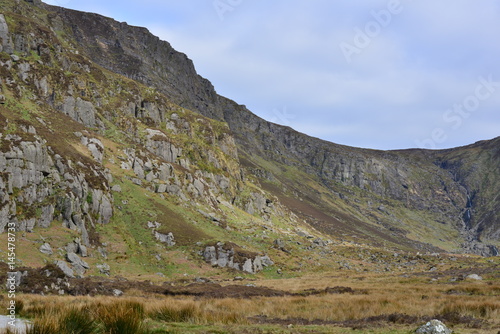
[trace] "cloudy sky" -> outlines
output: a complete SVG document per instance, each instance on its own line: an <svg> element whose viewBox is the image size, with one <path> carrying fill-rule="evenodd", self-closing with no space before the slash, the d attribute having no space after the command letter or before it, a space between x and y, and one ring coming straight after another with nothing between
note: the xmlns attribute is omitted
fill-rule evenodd
<svg viewBox="0 0 500 334"><path fill-rule="evenodd" d="M500 136L500 3L496 0L418 0L359 0L273 0L140 0L43 0L48 3L75 9L99 13L133 25L144 26L193 60L198 73L211 81L218 93L245 105L256 114L273 122L290 126L309 135L346 145L379 149L422 148L450 148Z"/></svg>

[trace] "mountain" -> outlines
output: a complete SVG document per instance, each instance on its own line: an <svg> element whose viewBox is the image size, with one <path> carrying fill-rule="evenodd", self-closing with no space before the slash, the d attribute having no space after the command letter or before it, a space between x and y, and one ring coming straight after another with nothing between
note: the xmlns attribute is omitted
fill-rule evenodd
<svg viewBox="0 0 500 334"><path fill-rule="evenodd" d="M13 225L25 234L19 241L18 265L37 266L54 262L69 275L100 274L141 275L221 272L216 267L228 267L252 273L274 274L276 267L299 272L337 264L352 256L351 249L369 249L375 252L436 252L474 253L485 256L498 255L500 231L500 137L459 148L438 151L420 150L377 151L333 144L266 121L253 114L245 107L217 94L211 83L197 74L190 59L144 29L95 14L46 5L38 1L0 0L0 132L0 232Z"/></svg>

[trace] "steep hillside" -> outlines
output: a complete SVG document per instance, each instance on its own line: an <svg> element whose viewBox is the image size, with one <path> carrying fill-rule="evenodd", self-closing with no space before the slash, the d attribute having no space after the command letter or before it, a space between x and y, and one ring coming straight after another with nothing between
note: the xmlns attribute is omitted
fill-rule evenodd
<svg viewBox="0 0 500 334"><path fill-rule="evenodd" d="M466 237L469 240L477 239L486 242L492 242L500 240L500 230L499 226L500 218L500 184L499 180L500 170L500 137L490 141L483 141L469 146L435 153L434 157L436 165L449 172L453 180L465 188L467 196L467 201L466 206L462 213L462 219L465 225ZM492 249L491 252L498 255L498 251Z"/></svg>
<svg viewBox="0 0 500 334"><path fill-rule="evenodd" d="M370 260L369 255L405 251L435 252L446 251L498 255L499 233L499 138L466 147L443 151L408 150L388 152L352 148L329 143L262 120L240 105L217 94L209 81L197 75L191 60L142 28L132 27L98 15L44 5L36 1L0 0L0 233L12 222L19 231L17 265L35 267L55 262L68 276L111 275L154 278L226 274L262 272L269 276L306 272L339 265L360 270L405 270L413 264L404 267ZM6 243L2 242L0 258L7 263Z"/></svg>
<svg viewBox="0 0 500 334"><path fill-rule="evenodd" d="M335 215L347 216L347 225L355 230L364 223L381 227L384 235L397 234L397 241L403 234L412 240L424 242L449 250L461 248L487 254L489 250L476 244L481 239L498 245L499 224L496 218L499 200L493 189L498 185L498 171L494 160L485 163L479 172L477 168L470 172L476 176L485 172L490 175L491 187L484 191L481 204L489 218L485 220L478 216L468 218L469 197L473 191L467 181L455 179L454 174L437 162L447 158L441 154L415 150L394 152L384 152L344 147L306 136L288 128L270 123L257 117L244 107L216 94L210 82L196 74L193 64L185 55L176 51L166 42L160 40L143 28L133 27L93 14L85 14L60 8L48 7L56 12L61 21L78 23L65 28L68 34L74 36L85 55L101 66L156 88L181 106L198 112L208 117L226 122L234 135L242 157L257 169L265 170L256 177L266 175L275 178L283 187L304 190L289 174L307 174L314 184L311 188L321 188L329 199L304 193L302 197L309 197L313 208L333 219ZM476 145L477 150L488 152L496 147L495 141ZM470 150L458 149L462 158L468 156ZM373 234L370 230L361 237L370 238ZM285 175L280 171L290 169L295 170ZM313 214L312 224L321 219ZM331 223L326 223L323 230L327 232ZM295 179L301 180L302 176L296 175Z"/></svg>
<svg viewBox="0 0 500 334"><path fill-rule="evenodd" d="M15 224L18 231L26 232L18 241L18 265L38 266L55 261L71 277L90 273L136 275L159 273L172 275L210 271L212 266L227 266L253 274L273 264L267 255L274 239L262 243L263 238L281 237L284 228L293 228L294 217L286 208L244 176L239 163L236 145L227 125L176 105L167 97L156 90L95 65L73 47L75 41L61 30L52 28L53 13L24 2L1 1L0 29L3 35L0 65L2 80L0 107L1 148L0 153L0 230L4 233L10 224ZM6 263L6 249L0 254ZM88 262L80 262L79 257L86 257ZM250 233L255 233L256 239L249 238Z"/></svg>

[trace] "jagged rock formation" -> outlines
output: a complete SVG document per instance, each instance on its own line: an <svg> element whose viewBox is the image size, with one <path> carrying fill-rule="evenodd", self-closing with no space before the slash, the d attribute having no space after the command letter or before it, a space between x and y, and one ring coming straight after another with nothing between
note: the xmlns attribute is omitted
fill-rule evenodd
<svg viewBox="0 0 500 334"><path fill-rule="evenodd" d="M244 271L248 273L256 273L260 271L265 267L271 266L275 263L266 255L262 256L244 251L236 245L231 243L226 244L218 242L215 246L207 246L203 252L203 256L206 262L210 263L212 266L225 267Z"/></svg>
<svg viewBox="0 0 500 334"><path fill-rule="evenodd" d="M74 162L63 157L40 136L36 132L35 128L21 123L9 122L3 119L2 148L0 152L0 192L2 199L0 214L0 231L3 232L8 222L16 221L19 231L32 231L35 226L48 227L54 219L60 217L66 227L81 231L84 243L88 245L89 241L87 227L95 222L107 224L112 216L112 196L109 192L108 182L111 178L109 171L83 157L78 161ZM90 181L89 174L94 176ZM86 166L83 162L90 162Z"/></svg>
<svg viewBox="0 0 500 334"><path fill-rule="evenodd" d="M388 152L350 148L322 141L299 133L289 128L266 122L234 102L218 95L210 83L196 74L193 64L184 54L177 52L166 42L160 40L143 28L134 27L92 14L84 14L60 8L52 8L63 21L77 22L71 28L86 55L101 66L156 88L181 106L197 111L206 116L227 122L245 156L262 170L253 156L259 156L282 165L293 166L299 170L313 176L332 194L348 197L352 187L359 189L375 203L387 198L394 200L412 210L423 212L430 210L436 216L436 220L452 226L466 236L464 246L468 251L474 250L480 240L499 240L498 210L499 198L491 195L495 192L482 192L466 180L456 180L445 164L436 162L445 160L449 152L427 152L416 150ZM498 142L485 146L483 155L491 154L493 158L487 165L487 173L493 177L498 177ZM472 193L480 197L487 209L477 215L468 216L468 207L471 203L468 199ZM287 187L291 187L290 180L279 179ZM396 222L385 219L382 223L394 226ZM144 109L152 109L149 114L157 114L156 110L146 105ZM399 220L412 219L406 215L400 215ZM369 213L363 221L373 220ZM480 170L475 170L472 175L480 175ZM334 209L337 215L346 213ZM330 203L319 203L320 208Z"/></svg>

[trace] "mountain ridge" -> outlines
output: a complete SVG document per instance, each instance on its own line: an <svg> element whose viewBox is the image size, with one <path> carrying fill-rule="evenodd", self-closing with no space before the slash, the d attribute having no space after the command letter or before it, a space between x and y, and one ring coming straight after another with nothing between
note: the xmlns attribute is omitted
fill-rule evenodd
<svg viewBox="0 0 500 334"><path fill-rule="evenodd" d="M259 155L266 154L267 148L261 144L278 139L270 146L274 149L281 146L284 148L280 151L290 150L289 143L295 143L300 142L302 135L295 131L266 121L253 114L245 107L237 104L233 101L217 95L212 85L205 79L196 74L193 63L185 58L188 63L190 70L186 73L192 73L193 81L200 81L195 87L203 87L205 91L206 95L200 94L199 90L193 89L194 94L190 94L184 99L188 101L198 101L193 103L189 103L183 106L192 109L197 110L206 116L227 122L235 137L239 143L246 151L260 149ZM334 146L340 149L344 148L352 151L356 151L362 153L371 152L375 154L390 154L391 151L385 151L370 150L348 147L312 138L307 135L307 140L312 141L311 147ZM277 139L272 133L285 133L284 138ZM261 139L256 141L253 137L258 133L262 133ZM311 162L309 165L313 165L312 158L306 159ZM294 140L288 140L286 137L295 137ZM190 92L190 89L183 89L184 92ZM163 89L168 96L169 90ZM267 158L273 158L268 155ZM309 166L303 167L309 169Z"/></svg>
<svg viewBox="0 0 500 334"><path fill-rule="evenodd" d="M197 74L191 60L143 28L130 26L96 14L84 13L46 5L36 1L30 3L1 0L5 24L0 24L2 51L1 64L4 103L0 111L2 132L1 191L4 197L0 209L0 226L15 218L21 230L53 229L55 222L60 222L92 252L93 261L103 261L106 251L115 257L114 271L126 270L120 261L137 267L128 254L136 252L154 269L165 267L156 256L165 257L164 251L159 252L151 228L165 242L172 244L171 232L178 244L164 249L180 263L185 263L183 247L189 247L189 261L198 265L204 253L208 262L228 264L229 259L215 258L221 254L231 254L242 266L246 259L251 261L252 272L264 269L255 256L269 256L283 267L301 269L282 249L323 261L341 261L323 249L329 245L366 245L386 250L433 252L466 252L489 256L498 255L500 202L499 193L500 137L458 148L435 151L415 149L385 151L350 147L331 143L261 119L245 107L217 94L212 84ZM29 168L38 160L37 155L43 157L40 169L32 176ZM54 132L67 144L63 147Z"/></svg>

